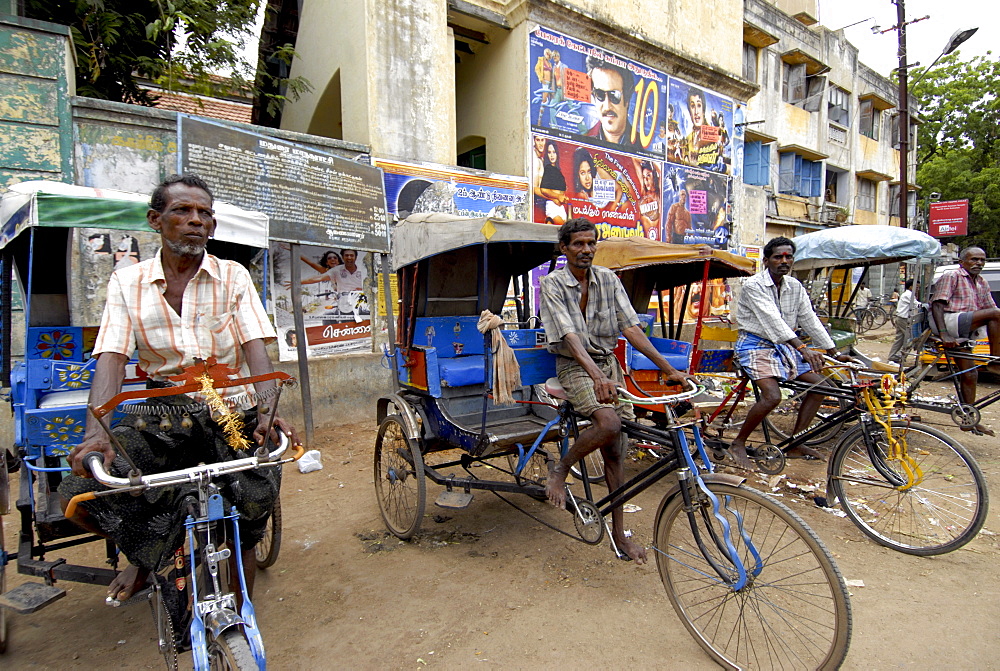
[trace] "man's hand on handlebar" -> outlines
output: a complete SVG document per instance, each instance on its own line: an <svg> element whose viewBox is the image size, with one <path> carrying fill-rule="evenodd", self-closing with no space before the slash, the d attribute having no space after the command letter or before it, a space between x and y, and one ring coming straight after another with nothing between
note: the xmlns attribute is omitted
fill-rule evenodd
<svg viewBox="0 0 1000 671"><path fill-rule="evenodd" d="M599 378L594 380L594 389L596 398L599 403L606 404L616 404L618 401L618 396L616 384L608 378L602 374Z"/></svg>
<svg viewBox="0 0 1000 671"><path fill-rule="evenodd" d="M804 361L809 364L813 372L820 373L825 365L823 354L815 350L806 347L800 350Z"/></svg>
<svg viewBox="0 0 1000 671"><path fill-rule="evenodd" d="M73 474L84 477L92 477L90 472L84 465L84 459L88 453L98 453L102 455L105 469L107 470L116 456L116 452L107 435L102 434L88 438L75 447L71 452L68 458Z"/></svg>
<svg viewBox="0 0 1000 671"><path fill-rule="evenodd" d="M279 415L274 418L273 426L270 437L273 443L277 445L279 441L278 431L280 431L289 437L291 446L296 447L300 446L301 442L293 425L288 422ZM255 442L259 445L264 445L265 441L265 432L270 422L270 416L263 413L259 413L257 426L253 435Z"/></svg>

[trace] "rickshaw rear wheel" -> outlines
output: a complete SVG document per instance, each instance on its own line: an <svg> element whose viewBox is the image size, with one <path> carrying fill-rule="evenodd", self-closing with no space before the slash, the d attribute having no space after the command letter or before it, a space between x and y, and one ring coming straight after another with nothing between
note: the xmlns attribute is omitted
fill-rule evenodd
<svg viewBox="0 0 1000 671"><path fill-rule="evenodd" d="M276 562L280 549L282 534L282 521L280 496L276 499L265 529L265 534L255 547L255 554L256 564L259 569L267 569Z"/></svg>
<svg viewBox="0 0 1000 671"><path fill-rule="evenodd" d="M422 522L426 500L426 485L423 469L423 461L418 442L409 438L402 420L398 415L389 415L380 425L376 439L374 459L374 476L376 495L384 522L391 533L403 540L408 540L416 534Z"/></svg>

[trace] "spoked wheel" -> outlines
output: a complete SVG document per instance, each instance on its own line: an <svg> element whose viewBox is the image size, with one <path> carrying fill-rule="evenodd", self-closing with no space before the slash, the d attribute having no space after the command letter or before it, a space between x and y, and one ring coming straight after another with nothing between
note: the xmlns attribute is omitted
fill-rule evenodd
<svg viewBox="0 0 1000 671"><path fill-rule="evenodd" d="M209 665L212 671L247 671L259 669L257 663L253 656L251 648L240 626L232 626L208 643Z"/></svg>
<svg viewBox="0 0 1000 671"><path fill-rule="evenodd" d="M924 556L946 553L963 546L975 537L984 524L988 511L988 494L983 475L978 465L965 448L940 431L921 424L893 421L892 426L894 439L905 440L907 453L921 470L914 485L908 487L909 478L900 461L889 459L886 436L880 428L872 431L874 455L865 444L864 426L859 425L844 437L831 459L829 488L851 520L869 537L881 544L904 553ZM881 470L893 469L888 478Z"/></svg>
<svg viewBox="0 0 1000 671"><path fill-rule="evenodd" d="M661 580L673 605L689 632L716 662L727 668L754 669L768 668L837 669L847 653L851 632L851 610L844 581L823 543L790 509L768 496L747 487L711 483L707 486L719 499L720 509L732 528L731 541L748 574L746 584L737 591L734 564L722 547L723 532L708 497L702 493L693 503L694 532L680 493L662 502L657 513L654 545Z"/></svg>
<svg viewBox="0 0 1000 671"><path fill-rule="evenodd" d="M280 549L282 534L282 520L280 496L275 499L274 505L266 526L264 535L254 548L257 568L265 569L271 566L276 562Z"/></svg>
<svg viewBox="0 0 1000 671"><path fill-rule="evenodd" d="M809 428L824 425L823 430L803 444L810 446L820 445L829 441L838 436L844 429L844 422L829 422L828 418L834 414L850 406L850 401L842 398L825 397ZM775 409L765 417L764 421L779 440L783 440L792 435L802 402L806 398L806 394L798 393L783 399ZM788 393L788 389L782 388L783 393ZM818 391L822 391L822 387L818 387Z"/></svg>
<svg viewBox="0 0 1000 671"><path fill-rule="evenodd" d="M374 461L374 475L376 494L383 519L388 529L400 539L409 540L419 529L424 513L426 494L426 486L423 470L423 460L417 443L408 438L401 418L397 415L390 415L381 423L376 439Z"/></svg>
<svg viewBox="0 0 1000 671"><path fill-rule="evenodd" d="M862 309L853 311L856 327L856 333L860 335L873 328L874 321L874 317L872 313L866 309Z"/></svg>
<svg viewBox="0 0 1000 671"><path fill-rule="evenodd" d="M868 312L872 315L872 328L880 328L886 324L889 318L888 314L881 306L875 306L868 308Z"/></svg>
<svg viewBox="0 0 1000 671"><path fill-rule="evenodd" d="M527 462L520 473L516 472L519 459L518 455L512 453L507 455L507 461L509 470L514 474L515 481L518 485L533 484L544 485L546 479L548 474L547 454L543 449L538 449Z"/></svg>
<svg viewBox="0 0 1000 671"><path fill-rule="evenodd" d="M592 484L604 482L605 478L603 458L599 450L595 450L583 458L586 464L587 480ZM583 472L578 461L578 463L570 467L569 472L578 480L583 480Z"/></svg>

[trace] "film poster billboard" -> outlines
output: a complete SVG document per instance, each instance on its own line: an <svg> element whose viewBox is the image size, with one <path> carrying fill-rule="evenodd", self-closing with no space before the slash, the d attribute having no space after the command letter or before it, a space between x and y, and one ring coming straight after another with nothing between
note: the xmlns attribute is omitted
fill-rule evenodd
<svg viewBox="0 0 1000 671"><path fill-rule="evenodd" d="M288 243L272 241L270 247L272 263L272 303L277 334L280 362L297 360L297 341L304 337L309 358L348 352L370 352L372 348L371 311L365 288L370 275L369 269L375 258L370 253L342 247L299 245L297 258L293 259ZM292 290L300 292L305 333L299 333L294 327ZM298 287L292 288L291 277L292 263L300 264L300 282Z"/></svg>
<svg viewBox="0 0 1000 671"><path fill-rule="evenodd" d="M423 163L409 163L375 158L374 165L382 169L386 195L387 208L394 221L404 219L411 214L423 212L441 212L466 217L488 217L523 221L529 219L527 182L524 178L455 168Z"/></svg>
<svg viewBox="0 0 1000 671"><path fill-rule="evenodd" d="M569 218L584 217L596 225L599 238L643 236L655 240L662 239L661 162L535 134L532 139L531 178L533 202L533 222L560 225Z"/></svg>
<svg viewBox="0 0 1000 671"><path fill-rule="evenodd" d="M668 161L680 165L696 167L709 171L726 175L734 175L734 154L741 153L734 150L734 105L732 100L702 88L670 77L666 125L666 156Z"/></svg>
<svg viewBox="0 0 1000 671"><path fill-rule="evenodd" d="M708 244L715 248L727 249L731 228L730 177L695 169L665 164L663 177L664 239L675 244Z"/></svg>
<svg viewBox="0 0 1000 671"><path fill-rule="evenodd" d="M529 77L530 81L529 112L532 129L552 136L663 160L665 148L665 113L667 93L667 76L663 73L572 37L538 26L529 35Z"/></svg>

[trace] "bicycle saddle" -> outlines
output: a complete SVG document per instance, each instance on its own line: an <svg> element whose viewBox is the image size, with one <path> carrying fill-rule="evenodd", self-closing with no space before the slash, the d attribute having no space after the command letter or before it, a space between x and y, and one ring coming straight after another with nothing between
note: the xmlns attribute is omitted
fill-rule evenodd
<svg viewBox="0 0 1000 671"><path fill-rule="evenodd" d="M567 393L557 377L549 377L544 384L545 390L550 396L564 400L568 399Z"/></svg>

